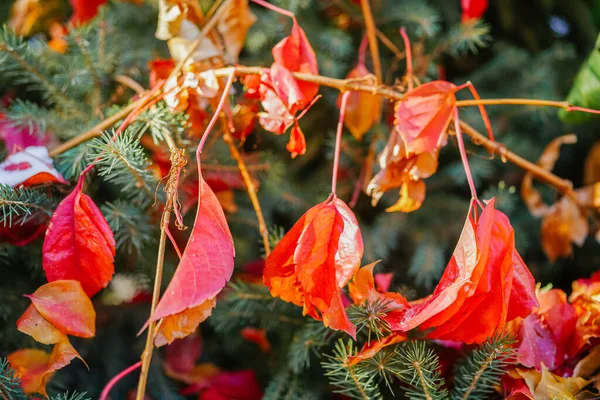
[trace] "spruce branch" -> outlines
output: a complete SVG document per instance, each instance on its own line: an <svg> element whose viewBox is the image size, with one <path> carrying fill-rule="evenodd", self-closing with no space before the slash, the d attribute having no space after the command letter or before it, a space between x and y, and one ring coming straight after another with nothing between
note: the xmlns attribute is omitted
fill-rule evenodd
<svg viewBox="0 0 600 400"><path fill-rule="evenodd" d="M35 189L24 187L14 188L9 185L4 184L0 184L0 224L6 227L11 227L17 225L22 225L35 217L48 217L52 215L52 209L56 203L47 194L43 189Z"/></svg>
<svg viewBox="0 0 600 400"><path fill-rule="evenodd" d="M101 206L101 210L114 234L117 249L121 250L130 255L135 253L138 257L143 255L145 247L155 241L155 228L151 223L151 219L144 210L134 204L119 199L113 202L107 202Z"/></svg>
<svg viewBox="0 0 600 400"><path fill-rule="evenodd" d="M66 393L57 395L50 398L50 400L91 400L91 398L87 396L86 392L81 393L73 392L70 396L68 392Z"/></svg>
<svg viewBox="0 0 600 400"><path fill-rule="evenodd" d="M309 386L303 382L300 376L293 374L287 370L282 370L273 377L269 383L264 393L263 400L317 400L319 397L309 389Z"/></svg>
<svg viewBox="0 0 600 400"><path fill-rule="evenodd" d="M398 363L394 372L396 377L409 386L407 392L407 396L412 399L433 400L439 400L446 399L448 395L447 391L443 389L444 379L440 376L439 367L439 357L429 348L425 342L410 342L396 351L398 358Z"/></svg>
<svg viewBox="0 0 600 400"><path fill-rule="evenodd" d="M296 374L297 374L310 367L311 354L318 356L320 355L319 350L328 344L333 337L330 330L320 321L310 321L301 329L294 334L288 350L288 367Z"/></svg>
<svg viewBox="0 0 600 400"><path fill-rule="evenodd" d="M383 299L378 299L373 302L366 301L360 305L353 305L349 311L348 314L350 320L357 328L357 334L367 328L367 342L370 343L372 334L378 339L391 333L389 325L385 319L386 315L395 309L389 300Z"/></svg>
<svg viewBox="0 0 600 400"><path fill-rule="evenodd" d="M154 197L153 187L157 185L155 180L148 170L149 162L143 149L131 130L127 129L122 135L115 135L115 131L108 131L99 138L93 140L88 147L95 150L88 155L88 160L99 166L99 174L115 184L122 186L122 190L140 203L145 203Z"/></svg>
<svg viewBox="0 0 600 400"><path fill-rule="evenodd" d="M334 392L340 393L353 399L366 400L381 399L382 397L376 382L377 374L370 368L368 363L363 362L356 365L350 365L348 358L356 354L357 350L354 342L350 340L345 344L343 339L339 339L334 348L333 355L323 355L327 358L321 364L326 371L325 375L328 376L330 383L337 388Z"/></svg>
<svg viewBox="0 0 600 400"><path fill-rule="evenodd" d="M302 317L299 308L292 304L271 296L267 287L262 284L250 283L239 280L230 282L222 297L215 308L209 322L216 330L225 333L231 332L250 325L260 327L270 331L290 326L296 328L304 326L306 319Z"/></svg>
<svg viewBox="0 0 600 400"><path fill-rule="evenodd" d="M507 368L516 363L516 351L513 346L514 340L511 336L505 334L494 337L485 342L472 351L465 359L455 372L455 386L452 392L452 399L468 400L487 399L494 389L500 382L501 377L505 374Z"/></svg>
<svg viewBox="0 0 600 400"><path fill-rule="evenodd" d="M26 400L27 398L21 386L21 382L16 371L10 366L7 359L0 359L0 400Z"/></svg>

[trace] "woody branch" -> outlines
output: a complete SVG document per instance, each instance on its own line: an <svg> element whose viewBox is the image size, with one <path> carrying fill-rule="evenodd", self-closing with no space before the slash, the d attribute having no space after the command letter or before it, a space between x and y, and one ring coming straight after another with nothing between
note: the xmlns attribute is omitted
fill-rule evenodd
<svg viewBox="0 0 600 400"><path fill-rule="evenodd" d="M461 121L460 126L464 134L471 137L473 144L485 147L491 154L499 154L502 160L510 162L532 174L534 178L554 188L559 192L565 195L572 196L572 186L571 182L541 168L534 163L509 150L506 146L499 142L491 140L463 121ZM382 85L373 86L349 79L340 79L318 75L294 72L293 76L298 80L315 83L321 86L330 87L343 92L350 91L367 92L392 101L398 101L403 99L404 93L393 87ZM101 122L91 130L64 143L52 152L51 156L56 156L88 140L101 135L100 127L107 128L114 123L114 117ZM239 76L259 74L269 69L263 67L249 66L236 66L236 75ZM232 68L221 68L213 70L217 77L225 77L230 75ZM553 106L570 110L574 109L568 102L554 102ZM524 100L528 104L537 105L537 100ZM463 102L465 106L480 104L477 102ZM493 104L503 104L495 100ZM130 104L126 109L132 109Z"/></svg>

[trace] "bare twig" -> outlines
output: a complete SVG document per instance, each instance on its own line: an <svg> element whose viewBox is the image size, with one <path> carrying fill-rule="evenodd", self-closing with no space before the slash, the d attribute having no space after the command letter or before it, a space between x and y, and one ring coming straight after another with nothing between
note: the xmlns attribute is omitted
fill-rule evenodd
<svg viewBox="0 0 600 400"><path fill-rule="evenodd" d="M381 61L380 59L375 25L369 0L362 0L360 1L367 33L373 66L378 83L382 84L382 76Z"/></svg>

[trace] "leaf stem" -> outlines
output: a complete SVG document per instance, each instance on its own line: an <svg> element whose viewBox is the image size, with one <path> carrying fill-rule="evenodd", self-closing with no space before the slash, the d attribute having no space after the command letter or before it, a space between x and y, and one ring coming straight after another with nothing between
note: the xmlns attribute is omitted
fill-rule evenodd
<svg viewBox="0 0 600 400"><path fill-rule="evenodd" d="M218 104L213 113L212 117L204 131L197 149L197 158L199 159L207 139L212 129L216 123L219 118L224 106L234 79L236 75L236 68L228 68L228 78L223 88L223 92L220 99Z"/></svg>
<svg viewBox="0 0 600 400"><path fill-rule="evenodd" d="M381 62L379 53L378 44L376 33L376 26L374 21L370 4L369 0L361 0L360 2L363 15L369 43L369 49L370 49L373 66L377 81L380 85L382 82L382 75Z"/></svg>
<svg viewBox="0 0 600 400"><path fill-rule="evenodd" d="M400 28L400 33L403 39L405 47L406 61L406 76L408 83L408 89L409 91L413 90L414 86L413 77L412 54L410 41L408 36L404 27Z"/></svg>
<svg viewBox="0 0 600 400"><path fill-rule="evenodd" d="M263 0L250 0L253 2L263 7L268 9L285 16L289 17L293 19L294 23L297 23L295 14L289 11L274 5Z"/></svg>
<svg viewBox="0 0 600 400"><path fill-rule="evenodd" d="M471 194L473 200L478 201L477 194L475 186L470 168L467 157L464 143L460 126L460 122L458 113L458 109L456 106L454 109L454 122L457 140L462 163L464 168Z"/></svg>
<svg viewBox="0 0 600 400"><path fill-rule="evenodd" d="M99 400L107 400L110 392L113 387L125 376L134 371L142 365L141 361L139 361L119 373L112 378L103 389L99 398Z"/></svg>
<svg viewBox="0 0 600 400"><path fill-rule="evenodd" d="M561 108L569 112L578 111L596 114L600 114L600 110L595 110L571 105L568 101L556 101L532 99L510 98L505 98L503 99L490 99L468 100L463 100L455 102L457 107L477 106L486 105L520 105L541 106Z"/></svg>
<svg viewBox="0 0 600 400"><path fill-rule="evenodd" d="M339 118L337 126L336 138L334 154L334 159L332 175L331 193L336 196L337 182L338 173L339 165L339 161L341 149L341 143L343 130L343 126L347 103L349 97L351 93L348 91L343 93L341 101Z"/></svg>

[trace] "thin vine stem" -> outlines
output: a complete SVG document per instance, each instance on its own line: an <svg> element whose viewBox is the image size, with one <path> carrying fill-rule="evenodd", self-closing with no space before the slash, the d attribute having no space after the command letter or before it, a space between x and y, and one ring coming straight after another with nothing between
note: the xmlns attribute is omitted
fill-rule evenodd
<svg viewBox="0 0 600 400"><path fill-rule="evenodd" d="M336 195L338 173L339 165L339 161L341 149L341 145L343 130L343 126L344 120L348 99L351 93L352 92L345 92L342 96L340 108L339 120L337 126L335 147L334 154L334 158L332 175L331 194Z"/></svg>
<svg viewBox="0 0 600 400"><path fill-rule="evenodd" d="M471 192L472 200L478 201L477 193L472 175L468 161L464 143L460 126L458 111L458 107L454 107L454 122L457 140L462 163L464 168L467 180Z"/></svg>
<svg viewBox="0 0 600 400"><path fill-rule="evenodd" d="M110 392L115 385L124 377L137 369L142 365L141 360L140 362L135 363L119 373L112 378L103 389L100 395L99 400L107 400Z"/></svg>

